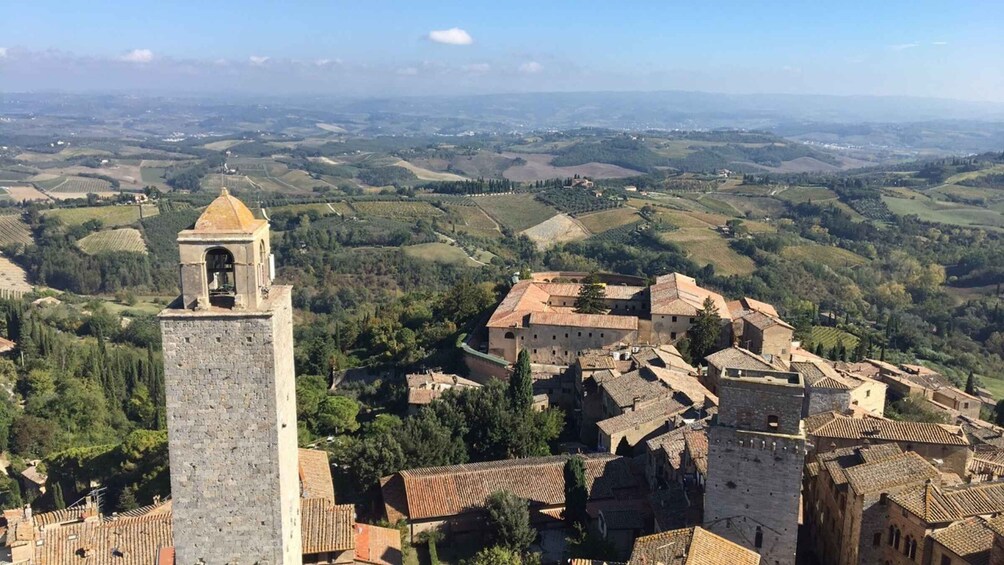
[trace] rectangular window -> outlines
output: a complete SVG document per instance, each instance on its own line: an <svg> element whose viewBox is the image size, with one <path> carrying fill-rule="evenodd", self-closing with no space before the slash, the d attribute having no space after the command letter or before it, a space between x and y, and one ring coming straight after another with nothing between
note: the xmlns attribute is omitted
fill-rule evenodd
<svg viewBox="0 0 1004 565"><path fill-rule="evenodd" d="M881 538L882 536L881 531L877 533L873 534L873 546L876 547L880 546L881 542Z"/></svg>
<svg viewBox="0 0 1004 565"><path fill-rule="evenodd" d="M943 555L942 555L940 563L940 565L952 565L952 561L950 557Z"/></svg>
<svg viewBox="0 0 1004 565"><path fill-rule="evenodd" d="M672 316L672 322L676 322L678 321L677 316Z"/></svg>
<svg viewBox="0 0 1004 565"><path fill-rule="evenodd" d="M675 340L677 336L677 332L671 332L671 339L673 339Z"/></svg>
<svg viewBox="0 0 1004 565"><path fill-rule="evenodd" d="M577 332L578 337L582 337L582 332Z"/></svg>

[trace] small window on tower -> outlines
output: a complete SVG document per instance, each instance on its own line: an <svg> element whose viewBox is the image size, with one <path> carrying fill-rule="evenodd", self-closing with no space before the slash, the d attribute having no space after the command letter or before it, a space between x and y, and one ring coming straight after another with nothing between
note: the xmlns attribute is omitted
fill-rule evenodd
<svg viewBox="0 0 1004 565"><path fill-rule="evenodd" d="M768 415L767 420L767 424L769 429L776 430L779 428L779 419L777 415Z"/></svg>
<svg viewBox="0 0 1004 565"><path fill-rule="evenodd" d="M755 548L758 549L762 548L763 544L763 534L761 526L757 526L755 533Z"/></svg>

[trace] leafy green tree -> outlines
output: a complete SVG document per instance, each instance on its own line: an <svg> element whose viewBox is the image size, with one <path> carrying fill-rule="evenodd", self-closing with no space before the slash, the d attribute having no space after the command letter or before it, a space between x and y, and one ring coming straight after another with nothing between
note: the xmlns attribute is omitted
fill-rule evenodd
<svg viewBox="0 0 1004 565"><path fill-rule="evenodd" d="M355 447L350 470L357 487L364 491L374 488L378 485L380 478L390 475L404 468L405 462L405 455L400 445L393 436L389 435L379 438L367 437L357 442Z"/></svg>
<svg viewBox="0 0 1004 565"><path fill-rule="evenodd" d="M529 510L527 501L508 491L502 490L490 495L486 503L486 508L491 536L494 544L507 548L519 554L523 553L536 538L537 532L530 524Z"/></svg>
<svg viewBox="0 0 1004 565"><path fill-rule="evenodd" d="M518 553L505 547L499 546L492 546L480 550L471 560L471 565L524 565L524 561Z"/></svg>
<svg viewBox="0 0 1004 565"><path fill-rule="evenodd" d="M322 434L336 434L356 431L360 426L357 418L360 408L359 402L344 396L327 396L320 404L316 418L316 430Z"/></svg>
<svg viewBox="0 0 1004 565"><path fill-rule="evenodd" d="M16 454L27 457L41 457L51 452L56 445L58 429L50 420L24 414L16 418L11 428L11 450Z"/></svg>
<svg viewBox="0 0 1004 565"><path fill-rule="evenodd" d="M454 286L443 295L437 309L437 314L440 319L452 321L459 327L464 325L482 312L491 307L495 301L495 297L491 290L483 285L472 282L470 278L465 276Z"/></svg>
<svg viewBox="0 0 1004 565"><path fill-rule="evenodd" d="M688 332L688 337L690 341L690 350L691 358L696 362L700 362L713 351L718 342L722 329L721 318L717 307L712 299L708 297L703 301L702 309L698 311Z"/></svg>
<svg viewBox="0 0 1004 565"><path fill-rule="evenodd" d="M516 412L524 412L529 411L532 406L533 400L533 383L528 349L522 348L518 354L517 361L512 374L509 380L509 387L508 391L510 403Z"/></svg>
<svg viewBox="0 0 1004 565"><path fill-rule="evenodd" d="M584 278L581 285L578 296L575 302L575 312L586 314L595 314L604 313L606 310L604 303L605 295L605 287L600 281L597 275L593 273Z"/></svg>
<svg viewBox="0 0 1004 565"><path fill-rule="evenodd" d="M406 419L401 427L396 430L395 436L405 456L405 464L408 468L452 465L467 462L467 450L462 437L453 433L452 429L440 422L435 413L424 409L417 415Z"/></svg>
<svg viewBox="0 0 1004 565"><path fill-rule="evenodd" d="M19 483L13 478L0 474L0 508L5 509L13 509L22 507L24 503L22 497Z"/></svg>
<svg viewBox="0 0 1004 565"><path fill-rule="evenodd" d="M565 504L564 517L569 524L583 526L589 523L586 511L588 496L585 474L585 466L583 458L579 456L573 456L566 461L563 469L565 498Z"/></svg>

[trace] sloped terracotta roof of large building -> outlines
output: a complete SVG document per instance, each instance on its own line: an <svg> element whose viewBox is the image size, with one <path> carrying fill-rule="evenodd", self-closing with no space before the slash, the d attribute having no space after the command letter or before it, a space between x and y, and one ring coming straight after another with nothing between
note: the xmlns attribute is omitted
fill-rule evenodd
<svg viewBox="0 0 1004 565"><path fill-rule="evenodd" d="M907 452L900 455L872 463L868 463L849 468L844 470L849 484L856 492L861 493L881 492L893 488L938 478L939 471L915 452Z"/></svg>
<svg viewBox="0 0 1004 565"><path fill-rule="evenodd" d="M987 565L990 561L990 556L994 541L994 531L985 519L977 517L968 519L932 533L930 537L963 559L970 565Z"/></svg>
<svg viewBox="0 0 1004 565"><path fill-rule="evenodd" d="M943 424L871 419L848 418L834 412L826 412L806 419L806 432L820 438L874 440L951 445L963 446L970 443L959 426Z"/></svg>
<svg viewBox="0 0 1004 565"><path fill-rule="evenodd" d="M302 499L301 507L302 554L311 554L346 551L355 547L354 524L354 508L352 504L336 505L326 499Z"/></svg>
<svg viewBox="0 0 1004 565"><path fill-rule="evenodd" d="M334 489L327 451L300 448L298 462L301 493L302 498L320 498L327 499L334 503L335 499Z"/></svg>
<svg viewBox="0 0 1004 565"><path fill-rule="evenodd" d="M44 543L35 545L35 565L148 565L156 560L160 549L172 546L173 536L170 512L138 517L124 517L107 521L76 522L46 529L37 535Z"/></svg>
<svg viewBox="0 0 1004 565"><path fill-rule="evenodd" d="M661 398L667 398L673 395L674 391L669 384L658 378L650 368L645 368L624 374L617 378L602 381L601 385L604 393L618 406L622 407L631 406L637 401L643 403Z"/></svg>
<svg viewBox="0 0 1004 565"><path fill-rule="evenodd" d="M686 428L684 432L685 447L698 472L703 475L707 475L707 460L709 448L708 443L707 431L703 428L697 429Z"/></svg>
<svg viewBox="0 0 1004 565"><path fill-rule="evenodd" d="M199 232L224 233L252 233L262 225L267 224L265 220L256 219L246 205L223 188L220 195L207 207L197 220L193 230Z"/></svg>
<svg viewBox="0 0 1004 565"><path fill-rule="evenodd" d="M529 325L546 325L604 329L637 330L638 326L638 318L634 316L628 316L597 314L586 314L571 312L532 312L529 316Z"/></svg>
<svg viewBox="0 0 1004 565"><path fill-rule="evenodd" d="M762 312L755 311L742 316L743 321L763 331L774 326L779 326L794 331L794 327L778 317L768 315Z"/></svg>
<svg viewBox="0 0 1004 565"><path fill-rule="evenodd" d="M841 390L849 390L855 387L847 380L847 378L839 374L835 369L825 362L811 361L791 361L791 370L801 373L803 376L807 386L814 388L821 388Z"/></svg>
<svg viewBox="0 0 1004 565"><path fill-rule="evenodd" d="M708 363L720 369L731 368L750 370L778 370L778 367L768 362L761 356L753 352L743 348L737 347L729 347L708 355L705 359Z"/></svg>
<svg viewBox="0 0 1004 565"><path fill-rule="evenodd" d="M705 299L710 298L717 308L719 316L724 320L731 320L731 313L725 299L719 294L700 287L693 278L677 273L673 273L657 277L655 284L649 287L650 293L650 310L652 314L671 315L696 316L699 310L702 310Z"/></svg>
<svg viewBox="0 0 1004 565"><path fill-rule="evenodd" d="M499 490L507 490L537 506L551 506L564 504L564 483L563 468L568 456L549 456L406 470L381 480L386 513L391 523L401 518L417 520L450 516L481 510L490 495ZM609 454L591 454L585 456L586 479L591 498L610 498L617 492L637 488L637 480L630 469L628 460Z"/></svg>
<svg viewBox="0 0 1004 565"><path fill-rule="evenodd" d="M532 281L524 280L513 286L492 315L486 325L490 327L504 328L509 327L523 327L526 317L532 312L549 312L554 310L547 303L549 295Z"/></svg>
<svg viewBox="0 0 1004 565"><path fill-rule="evenodd" d="M933 483L899 493L889 498L901 506L929 523L950 522L977 515L991 515L1004 512L1004 482L999 481L949 487L940 487Z"/></svg>
<svg viewBox="0 0 1004 565"><path fill-rule="evenodd" d="M684 412L692 407L688 404L682 404L671 397L667 397L641 409L628 411L620 415L602 420L597 423L599 430L608 435L631 429L642 424L658 421L666 422L676 415Z"/></svg>
<svg viewBox="0 0 1004 565"><path fill-rule="evenodd" d="M648 371L657 378L679 394L676 396L683 395L688 399L690 403L701 405L709 398L716 406L718 403L718 397L712 393L700 382L698 378L682 372L678 370L649 366L642 370Z"/></svg>
<svg viewBox="0 0 1004 565"><path fill-rule="evenodd" d="M628 564L634 565L758 565L761 557L756 553L699 527L692 527L639 537L635 541Z"/></svg>

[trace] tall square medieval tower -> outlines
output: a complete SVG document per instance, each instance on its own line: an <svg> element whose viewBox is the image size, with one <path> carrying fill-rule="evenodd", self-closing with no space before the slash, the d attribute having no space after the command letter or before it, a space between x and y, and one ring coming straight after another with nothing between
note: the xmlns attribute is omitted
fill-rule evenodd
<svg viewBox="0 0 1004 565"><path fill-rule="evenodd" d="M704 528L762 555L762 563L772 565L791 565L795 563L800 506L800 494L805 452L805 435L801 419L804 385L800 374L789 372L725 369L719 384L720 403L719 412L708 431L709 448L707 478L705 488Z"/></svg>
<svg viewBox="0 0 1004 565"><path fill-rule="evenodd" d="M179 232L181 296L160 314L164 355L173 509L173 532L177 565L224 565L228 564L289 565L302 563L292 323L291 287L273 286L267 221L255 219L245 205L224 190L190 230Z"/></svg>

